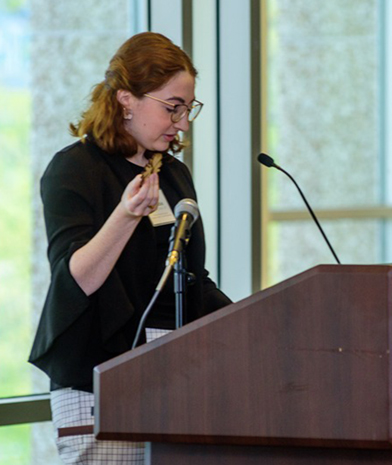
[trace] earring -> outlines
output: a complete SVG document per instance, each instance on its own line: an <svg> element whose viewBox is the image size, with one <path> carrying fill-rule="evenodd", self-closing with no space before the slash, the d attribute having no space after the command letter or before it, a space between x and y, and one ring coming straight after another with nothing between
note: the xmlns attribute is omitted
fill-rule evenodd
<svg viewBox="0 0 392 465"><path fill-rule="evenodd" d="M131 120L133 116L132 113L132 112L129 108L129 110L124 107L123 108L123 118L126 120Z"/></svg>

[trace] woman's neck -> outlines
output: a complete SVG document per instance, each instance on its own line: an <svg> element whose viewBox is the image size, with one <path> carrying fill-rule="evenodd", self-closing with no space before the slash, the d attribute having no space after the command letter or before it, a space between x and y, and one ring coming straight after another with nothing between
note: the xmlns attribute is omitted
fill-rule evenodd
<svg viewBox="0 0 392 465"><path fill-rule="evenodd" d="M137 153L134 155L130 157L127 157L126 159L131 162L138 166L145 167L148 162L144 155L144 151L140 153Z"/></svg>

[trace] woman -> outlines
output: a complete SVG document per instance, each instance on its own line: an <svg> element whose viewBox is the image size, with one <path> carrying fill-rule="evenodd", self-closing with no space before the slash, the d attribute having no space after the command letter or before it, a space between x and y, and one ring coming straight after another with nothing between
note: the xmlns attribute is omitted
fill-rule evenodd
<svg viewBox="0 0 392 465"><path fill-rule="evenodd" d="M40 183L49 245L48 250L52 279L29 361L47 373L51 380L53 422L56 428L94 423L91 413L93 402L92 372L95 366L130 349L142 314L149 302L164 269L172 224L156 220L153 213L167 201L166 218L172 216L173 207L183 198L197 199L191 177L187 167L171 155L179 152L183 147L178 134L188 130L190 122L199 114L203 104L195 100L195 79L197 73L188 56L163 35L143 32L126 41L112 59L103 81L93 89L90 106L76 125L71 125L71 132L79 141L57 153L48 166ZM192 227L192 236L186 250L187 269L196 275L195 284L188 289L188 321L193 320L228 304L230 300L216 288L204 268L205 247L202 223L200 219ZM143 463L143 444L96 441L92 435L62 438L57 441L64 463L128 463ZM147 322L148 327L173 329L175 308L172 282L168 281L157 301ZM161 168L159 173L145 174L146 166L151 165L151 158Z"/></svg>

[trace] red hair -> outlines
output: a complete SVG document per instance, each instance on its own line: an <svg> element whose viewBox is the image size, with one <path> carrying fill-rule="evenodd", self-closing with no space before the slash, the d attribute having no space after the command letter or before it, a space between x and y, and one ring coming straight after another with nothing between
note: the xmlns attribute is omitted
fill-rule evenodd
<svg viewBox="0 0 392 465"><path fill-rule="evenodd" d="M110 153L118 153L128 157L134 155L137 151L137 144L134 138L125 130L123 122L123 109L117 98L117 91L121 89L130 91L134 96L141 98L146 94L162 87L179 72L186 71L196 78L197 72L187 54L170 40L161 34L149 32L145 32L136 35L127 40L119 49L111 60L105 75L105 80L95 86L91 94L91 105L82 115L80 121L76 124L70 124L71 134L82 139L86 136L91 136L101 148ZM175 153L181 151L184 146L177 137L170 144L169 150Z"/></svg>

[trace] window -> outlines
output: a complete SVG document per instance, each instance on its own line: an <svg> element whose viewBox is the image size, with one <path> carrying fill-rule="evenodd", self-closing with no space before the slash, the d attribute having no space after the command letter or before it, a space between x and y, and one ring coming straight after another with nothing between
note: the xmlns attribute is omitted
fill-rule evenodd
<svg viewBox="0 0 392 465"><path fill-rule="evenodd" d="M126 38L146 27L145 0L121 0L114 3L89 0L70 0L66 2L54 2L50 0L6 0L0 3L0 264L0 309L2 322L0 326L0 397L18 396L49 391L49 383L46 376L26 363L49 283L49 269L46 257L46 243L39 192L39 180L47 164L56 151L74 141L68 133L68 123L75 120L83 109L92 86L103 79L109 58ZM52 425L40 424L33 427L28 425L7 427L0 427L0 463L7 463L57 463L57 456L52 457L54 447L46 439L52 436ZM41 458L34 462L35 455Z"/></svg>
<svg viewBox="0 0 392 465"><path fill-rule="evenodd" d="M391 214L386 187L388 181L385 131L386 117L386 52L385 23L387 16L386 2L374 0L332 0L328 2L312 2L276 0L266 0L268 27L267 38L267 141L269 154L296 179L318 216L323 227L341 262L347 264L388 262L388 225ZM266 208L264 220L268 227L268 256L264 268L265 285L272 284L320 263L336 263L331 253L310 217L295 187L285 174L269 169Z"/></svg>

